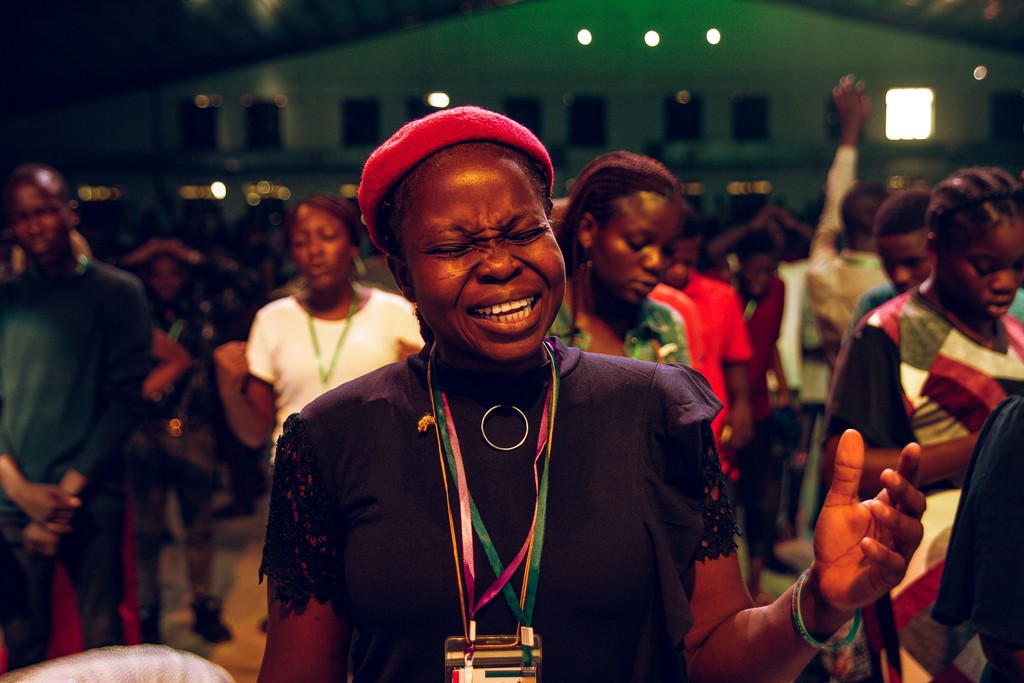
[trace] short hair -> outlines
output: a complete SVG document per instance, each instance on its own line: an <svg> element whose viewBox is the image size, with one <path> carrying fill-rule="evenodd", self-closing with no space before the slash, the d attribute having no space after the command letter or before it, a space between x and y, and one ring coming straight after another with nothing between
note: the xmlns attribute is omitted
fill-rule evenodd
<svg viewBox="0 0 1024 683"><path fill-rule="evenodd" d="M741 261L756 255L769 255L774 257L778 257L780 250L780 246L771 233L766 230L758 230L749 233L737 242L734 248L734 252Z"/></svg>
<svg viewBox="0 0 1024 683"><path fill-rule="evenodd" d="M880 206L890 194L888 189L883 183L875 181L859 181L851 188L842 200L841 213L844 229L848 235L871 235L874 218Z"/></svg>
<svg viewBox="0 0 1024 683"><path fill-rule="evenodd" d="M357 246L361 244L362 230L359 213L354 204L340 195L329 193L317 193L303 198L288 209L284 218L283 223L286 237L290 240L291 232L298 218L299 211L303 207L315 208L326 212L337 218L347 230L352 244Z"/></svg>
<svg viewBox="0 0 1024 683"><path fill-rule="evenodd" d="M469 150L487 150L504 159L510 160L523 171L539 199L544 205L546 215L550 215L552 204L546 172L537 162L518 149L499 143L488 141L469 141L443 148L420 161L395 185L393 190L380 202L378 233L380 242L387 253L400 253L401 246L398 234L413 191L419 188L428 175L439 170L454 153Z"/></svg>
<svg viewBox="0 0 1024 683"><path fill-rule="evenodd" d="M44 190L53 198L69 203L73 201L68 183L63 175L56 169L46 164L40 163L27 163L18 166L9 173L4 182L2 192L2 198L5 207L9 206L11 196L15 188L24 185L31 185Z"/></svg>
<svg viewBox="0 0 1024 683"><path fill-rule="evenodd" d="M893 194L882 203L875 216L873 229L876 237L902 235L927 229L926 214L930 199L930 191L922 188L911 188Z"/></svg>
<svg viewBox="0 0 1024 683"><path fill-rule="evenodd" d="M583 256L578 245L577 235L584 213L591 213L601 226L619 211L616 200L643 191L653 192L670 199L677 198L686 206L681 185L676 176L662 163L650 157L625 151L615 151L598 156L586 165L580 173L572 187L562 229L558 232L559 244L566 262L566 269L570 273L583 262ZM688 217L684 212L684 225Z"/></svg>
<svg viewBox="0 0 1024 683"><path fill-rule="evenodd" d="M938 243L945 246L966 244L1007 219L1024 219L1024 185L1012 175L997 167L967 167L959 169L932 190L926 216L927 225L935 233Z"/></svg>

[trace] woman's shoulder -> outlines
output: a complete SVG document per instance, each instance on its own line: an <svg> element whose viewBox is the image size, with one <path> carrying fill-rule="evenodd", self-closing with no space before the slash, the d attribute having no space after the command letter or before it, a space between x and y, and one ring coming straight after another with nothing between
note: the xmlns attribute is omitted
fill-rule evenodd
<svg viewBox="0 0 1024 683"><path fill-rule="evenodd" d="M257 319L262 318L271 318L300 316L304 315L304 311L294 296L289 295L271 301L267 303L258 310L256 314Z"/></svg>
<svg viewBox="0 0 1024 683"><path fill-rule="evenodd" d="M313 444L332 444L337 447L339 435L348 443L378 443L391 437L381 431L406 420L414 429L417 420L430 411L430 401L420 374L412 367L416 356L389 364L333 388L306 405L298 414Z"/></svg>
<svg viewBox="0 0 1024 683"><path fill-rule="evenodd" d="M375 288L363 288L368 290L365 309L381 315L391 315L395 314L410 315L414 313L414 307L406 298L400 295Z"/></svg>
<svg viewBox="0 0 1024 683"><path fill-rule="evenodd" d="M663 405L686 406L689 413L701 419L711 420L721 407L720 401L715 397L706 378L694 368L678 364L663 364L623 357L574 350L579 356L578 366L575 373L581 380L594 385L600 385L603 394L620 399L622 393L644 392L648 398L659 397Z"/></svg>
<svg viewBox="0 0 1024 683"><path fill-rule="evenodd" d="M405 308L412 309L412 304L405 297L400 294L373 287L368 287L364 285L361 287L369 293L367 294L369 301L379 305L383 304L399 306Z"/></svg>

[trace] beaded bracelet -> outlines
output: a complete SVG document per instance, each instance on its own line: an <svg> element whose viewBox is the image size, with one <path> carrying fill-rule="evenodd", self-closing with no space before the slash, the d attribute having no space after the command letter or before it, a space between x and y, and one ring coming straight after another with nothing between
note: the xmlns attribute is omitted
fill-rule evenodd
<svg viewBox="0 0 1024 683"><path fill-rule="evenodd" d="M796 581L791 597L791 614L794 626L798 634L809 644L816 648L823 649L836 649L844 647L853 642L861 622L861 608L857 609L853 619L853 622L847 635L841 642L834 644L823 643L814 638L805 627L802 617L800 602L801 593L810 569L805 569Z"/></svg>

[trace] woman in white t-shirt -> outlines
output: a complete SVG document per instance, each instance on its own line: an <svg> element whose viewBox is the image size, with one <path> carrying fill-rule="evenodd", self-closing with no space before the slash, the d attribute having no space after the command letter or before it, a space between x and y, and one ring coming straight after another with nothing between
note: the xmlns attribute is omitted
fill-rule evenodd
<svg viewBox="0 0 1024 683"><path fill-rule="evenodd" d="M214 350L218 387L229 425L239 440L252 447L260 447L279 436L286 418L329 389L418 351L423 344L412 305L400 296L354 283L351 266L359 251L361 228L358 212L350 202L337 195L315 194L300 201L288 211L284 222L289 252L303 283L297 293L268 303L257 313L247 342L229 342Z"/></svg>

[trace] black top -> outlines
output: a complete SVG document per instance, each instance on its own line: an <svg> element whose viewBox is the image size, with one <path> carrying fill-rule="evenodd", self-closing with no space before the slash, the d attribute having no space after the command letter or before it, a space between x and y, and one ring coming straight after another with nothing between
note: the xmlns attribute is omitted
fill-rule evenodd
<svg viewBox="0 0 1024 683"><path fill-rule="evenodd" d="M984 635L1018 647L1024 647L1024 589L1021 582L1021 570L1024 565L1024 544L1009 539L1024 526L1024 503L1021 498L1024 485L1024 460L1021 456L1021 443L1024 438L1024 394L1017 394L1004 400L992 413L980 434L968 468L948 548L939 592L931 615L937 620L950 625L966 624Z"/></svg>
<svg viewBox="0 0 1024 683"><path fill-rule="evenodd" d="M733 552L735 529L709 424L720 407L704 378L692 369L582 352L558 343L562 383L555 419L547 524L533 624L543 643L543 676L550 681L676 681L684 679L683 638L692 622L682 580L695 561ZM433 425L421 433L417 423L431 412L424 353L337 387L288 420L279 444L262 572L277 580L280 599L304 605L310 597L348 609L356 634L352 652L355 681L438 681L442 676L444 639L463 632L441 457ZM437 373L451 407L464 458L469 487L502 561L509 563L529 530L535 499L532 463L551 368L543 367L514 378L467 373L442 365ZM500 452L487 446L480 433L480 419L488 408L498 403L516 405L529 417L530 437L516 451ZM517 623L500 595L478 615L479 634L512 634ZM521 420L488 421L488 433L496 443L514 443L522 432ZM478 541L475 554L477 596L494 580ZM455 485L448 484L457 531L459 523ZM518 594L523 579L521 570L511 581Z"/></svg>

